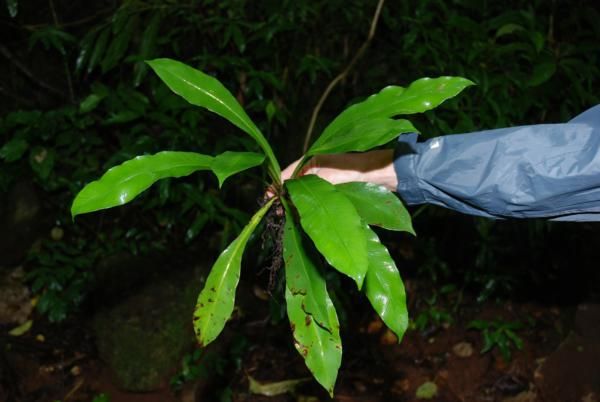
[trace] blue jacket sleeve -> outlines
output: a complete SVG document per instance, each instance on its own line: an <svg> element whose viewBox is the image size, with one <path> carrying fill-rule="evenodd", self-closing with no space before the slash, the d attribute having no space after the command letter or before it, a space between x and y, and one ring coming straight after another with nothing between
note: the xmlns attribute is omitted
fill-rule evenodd
<svg viewBox="0 0 600 402"><path fill-rule="evenodd" d="M565 221L600 221L600 104L563 124L549 124L526 126L439 137L418 143L416 134L404 135L400 137L395 154L394 166L398 177L398 193L407 204L435 204L464 213L492 218L546 218Z"/></svg>

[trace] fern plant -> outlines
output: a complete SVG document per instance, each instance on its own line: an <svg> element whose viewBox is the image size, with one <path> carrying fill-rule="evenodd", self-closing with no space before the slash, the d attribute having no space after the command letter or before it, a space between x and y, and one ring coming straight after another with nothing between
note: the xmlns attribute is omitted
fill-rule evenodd
<svg viewBox="0 0 600 402"><path fill-rule="evenodd" d="M192 104L203 107L225 118L253 138L264 153L228 151L214 157L193 152L166 151L134 158L110 169L98 180L87 184L75 197L71 209L72 216L121 205L129 202L161 178L186 176L201 170L210 170L217 176L220 186L230 176L247 169L261 165L267 168L275 195L257 211L235 240L221 253L214 265L199 296L193 317L193 324L200 345L207 345L219 335L233 311L244 249L253 232L274 203L282 205L285 212L283 236L283 255L285 270L287 311L296 348L317 381L332 395L342 355L338 318L327 288L319 261L314 258L313 247L321 253L330 266L353 279L359 289L363 290L375 310L390 329L401 339L408 325L405 291L400 275L388 251L370 226L379 226L386 229L414 233L409 215L398 198L385 187L359 182L334 185L314 175L297 176L302 167L313 155L363 151L388 143L401 134L418 131L408 120L394 118L399 115L421 113L434 108L473 83L461 77L421 78L407 87L389 86L364 101L347 108L329 124L307 152L290 180L282 182L280 166L268 142L231 93L216 79L183 63L168 59L156 59L147 63L170 89Z"/></svg>

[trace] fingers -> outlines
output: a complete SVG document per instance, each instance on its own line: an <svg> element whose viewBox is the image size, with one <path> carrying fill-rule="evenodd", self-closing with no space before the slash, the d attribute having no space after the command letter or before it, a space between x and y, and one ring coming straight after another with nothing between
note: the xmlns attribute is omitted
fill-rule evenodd
<svg viewBox="0 0 600 402"><path fill-rule="evenodd" d="M303 159L301 158L291 164L283 170L281 174L281 178L282 182L284 182L289 179L290 179L297 166L300 162Z"/></svg>

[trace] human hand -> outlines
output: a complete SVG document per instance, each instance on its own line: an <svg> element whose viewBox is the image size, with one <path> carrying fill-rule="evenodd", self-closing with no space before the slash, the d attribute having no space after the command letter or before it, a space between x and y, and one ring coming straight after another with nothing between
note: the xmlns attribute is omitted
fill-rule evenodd
<svg viewBox="0 0 600 402"><path fill-rule="evenodd" d="M395 191L397 186L397 179L393 165L393 150L377 150L368 152L340 154L318 155L312 158L299 172L299 176L310 174L314 174L331 183L336 184L359 181L360 182L369 182L385 186L392 191ZM297 160L282 171L282 182L290 179L300 160Z"/></svg>

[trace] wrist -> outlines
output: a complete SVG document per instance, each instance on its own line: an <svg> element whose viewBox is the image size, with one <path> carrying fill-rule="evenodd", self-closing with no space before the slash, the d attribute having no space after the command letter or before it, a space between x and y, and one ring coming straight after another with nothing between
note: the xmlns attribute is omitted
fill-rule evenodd
<svg viewBox="0 0 600 402"><path fill-rule="evenodd" d="M361 154L365 159L365 166L362 170L362 176L361 181L377 184L385 187L391 191L396 191L398 182L397 176L393 164L393 150L377 150Z"/></svg>

